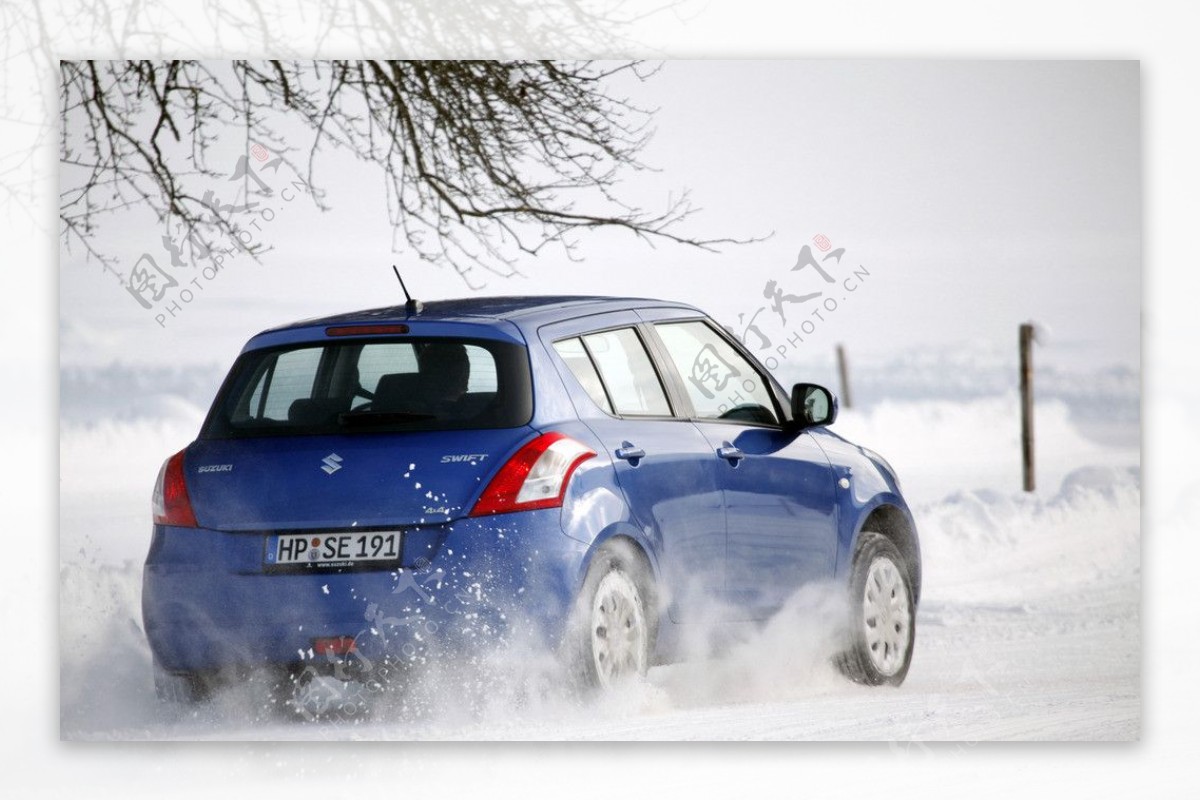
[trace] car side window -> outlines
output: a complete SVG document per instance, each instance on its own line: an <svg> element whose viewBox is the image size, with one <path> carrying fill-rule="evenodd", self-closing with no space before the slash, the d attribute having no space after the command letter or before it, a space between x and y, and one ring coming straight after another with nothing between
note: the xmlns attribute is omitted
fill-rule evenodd
<svg viewBox="0 0 1200 801"><path fill-rule="evenodd" d="M598 371L616 414L634 416L670 416L671 410L662 385L649 356L636 332L631 327L582 336L582 340Z"/></svg>
<svg viewBox="0 0 1200 801"><path fill-rule="evenodd" d="M599 407L611 414L613 411L600 377L580 338L576 337L554 343L554 348L591 398Z"/></svg>
<svg viewBox="0 0 1200 801"><path fill-rule="evenodd" d="M711 327L702 321L656 323L655 328L681 378L698 417L704 419L775 425L779 423L772 397L772 390L758 370Z"/></svg>

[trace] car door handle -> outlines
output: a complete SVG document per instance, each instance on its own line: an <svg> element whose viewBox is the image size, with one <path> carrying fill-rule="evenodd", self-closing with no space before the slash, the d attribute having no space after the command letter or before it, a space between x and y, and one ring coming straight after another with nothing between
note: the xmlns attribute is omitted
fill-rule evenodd
<svg viewBox="0 0 1200 801"><path fill-rule="evenodd" d="M738 462L745 457L745 453L733 445L725 444L718 448L716 452L718 457L726 460L736 467Z"/></svg>
<svg viewBox="0 0 1200 801"><path fill-rule="evenodd" d="M625 441L616 449L615 454L617 458L624 460L629 461L632 466L636 467L639 461L645 457L645 451L641 448L634 446L631 442Z"/></svg>

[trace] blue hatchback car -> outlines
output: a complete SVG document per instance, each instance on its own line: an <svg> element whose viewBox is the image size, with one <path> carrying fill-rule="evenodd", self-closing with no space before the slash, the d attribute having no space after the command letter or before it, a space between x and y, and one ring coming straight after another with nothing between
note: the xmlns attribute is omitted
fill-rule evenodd
<svg viewBox="0 0 1200 801"><path fill-rule="evenodd" d="M600 687L674 657L690 626L764 622L807 582L836 581L851 598L839 664L852 679L869 684L900 684L912 657L922 569L917 534L893 469L881 457L828 431L838 412L835 398L819 385L797 384L788 394L737 340L695 307L656 300L594 297L511 297L408 304L294 323L260 333L247 343L220 390L197 439L165 462L154 491L152 540L144 568L143 615L161 698L198 699L215 684L267 667L292 680L372 681L386 672L524 636L558 650L573 678Z"/></svg>

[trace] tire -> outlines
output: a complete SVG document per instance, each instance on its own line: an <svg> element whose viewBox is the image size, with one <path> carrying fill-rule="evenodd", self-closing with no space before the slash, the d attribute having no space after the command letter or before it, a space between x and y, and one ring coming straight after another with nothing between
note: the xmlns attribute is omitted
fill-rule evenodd
<svg viewBox="0 0 1200 801"><path fill-rule="evenodd" d="M904 681L910 666L914 647L916 622L910 574L906 563L896 546L886 537L878 533L863 531L856 546L849 589L849 646L837 659L838 668L853 681L872 686L885 685L898 686Z"/></svg>
<svg viewBox="0 0 1200 801"><path fill-rule="evenodd" d="M159 702L166 704L174 704L186 706L199 703L207 699L208 695L207 687L200 677L192 674L182 673L172 673L166 670L155 660L153 666L153 672L155 693Z"/></svg>
<svg viewBox="0 0 1200 801"><path fill-rule="evenodd" d="M568 666L576 683L586 690L603 690L634 677L644 676L649 669L658 627L658 615L652 575L643 555L633 546L618 541L604 544L593 559L575 604L567 643Z"/></svg>

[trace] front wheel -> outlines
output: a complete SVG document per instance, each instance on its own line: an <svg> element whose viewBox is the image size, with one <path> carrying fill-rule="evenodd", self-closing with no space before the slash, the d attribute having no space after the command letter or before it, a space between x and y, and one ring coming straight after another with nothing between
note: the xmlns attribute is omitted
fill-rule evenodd
<svg viewBox="0 0 1200 801"><path fill-rule="evenodd" d="M883 535L872 532L862 532L856 549L850 586L849 648L838 657L839 668L852 680L869 685L899 685L904 681L910 666L915 638L915 610L909 574L906 563L895 545Z"/></svg>

